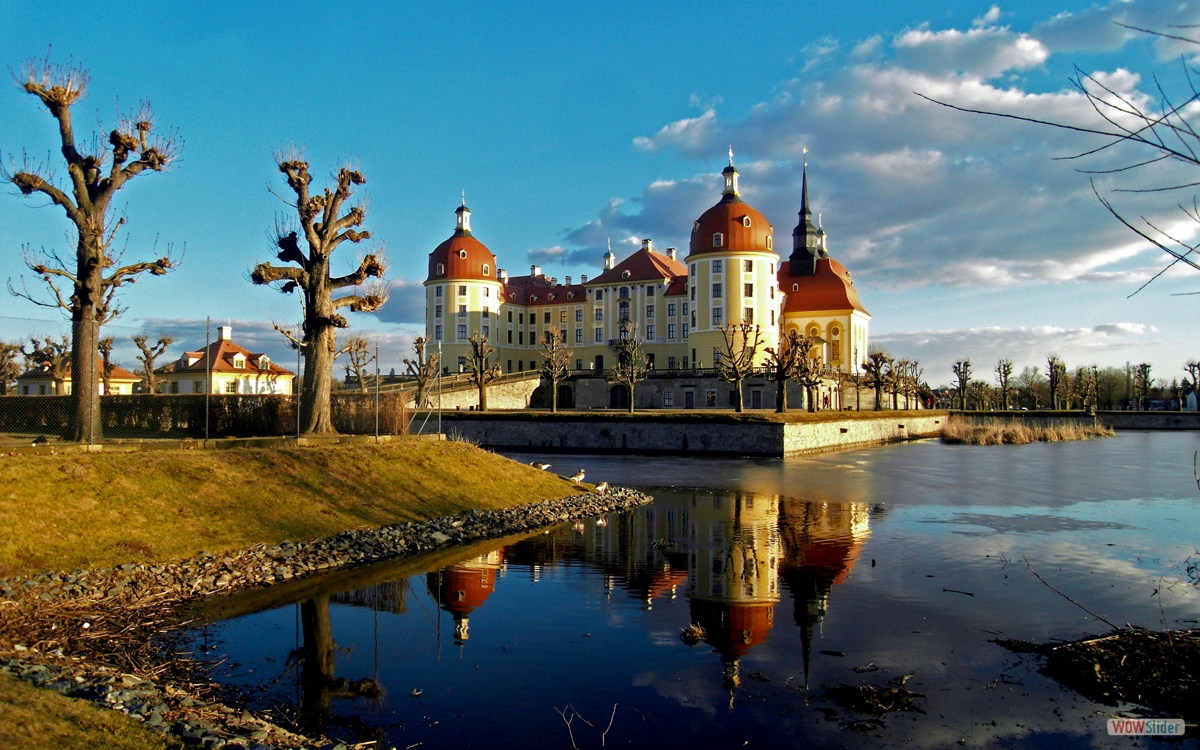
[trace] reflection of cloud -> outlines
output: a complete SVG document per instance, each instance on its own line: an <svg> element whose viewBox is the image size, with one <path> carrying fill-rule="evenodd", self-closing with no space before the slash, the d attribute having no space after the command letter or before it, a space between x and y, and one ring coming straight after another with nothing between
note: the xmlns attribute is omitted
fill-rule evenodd
<svg viewBox="0 0 1200 750"><path fill-rule="evenodd" d="M720 661L715 661L706 668L696 667L667 674L651 671L635 674L632 681L633 687L652 687L661 696L672 700L682 707L698 709L710 717L716 715L720 704L728 702L728 692L720 688Z"/></svg>

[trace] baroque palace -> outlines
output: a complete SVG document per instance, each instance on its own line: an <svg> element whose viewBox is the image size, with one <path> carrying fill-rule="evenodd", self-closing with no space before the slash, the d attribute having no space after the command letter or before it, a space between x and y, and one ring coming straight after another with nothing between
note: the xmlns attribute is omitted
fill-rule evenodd
<svg viewBox="0 0 1200 750"><path fill-rule="evenodd" d="M593 278L550 278L534 265L528 275L512 276L498 266L497 257L472 234L469 208L461 204L454 233L430 253L426 286L426 336L434 346L441 344L445 372L464 371L471 352L468 338L478 330L497 351L496 359L506 373L537 369L544 358L541 349L552 332L558 330L574 353L574 369L601 371L614 365L620 338L633 334L642 339L649 366L664 376L664 370L694 371L715 366L725 346L721 328L745 322L760 327L765 346L775 346L782 332L794 329L822 338L819 355L824 363L845 373L855 369L867 352L870 316L861 303L849 271L828 254L825 231L812 220L805 167L798 223L792 232L792 250L785 261L776 251L773 224L739 197L739 175L731 156L720 200L693 222L688 253L681 261L675 247L659 253L649 238L633 253L618 263L610 248L601 273ZM755 364L765 364L766 354L760 348Z"/></svg>

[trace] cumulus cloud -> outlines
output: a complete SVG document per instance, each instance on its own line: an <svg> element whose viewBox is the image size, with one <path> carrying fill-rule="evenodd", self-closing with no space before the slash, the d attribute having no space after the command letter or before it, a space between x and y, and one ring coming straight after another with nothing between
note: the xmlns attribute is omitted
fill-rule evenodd
<svg viewBox="0 0 1200 750"><path fill-rule="evenodd" d="M987 372L1001 358L1013 359L1018 371L1025 366L1042 366L1048 353L1057 353L1071 367L1087 364L1106 366L1122 365L1126 360L1145 361L1158 345L1158 328L1142 323L1118 322L1086 327L1071 328L1054 326L996 327L899 332L875 336L872 343L888 350L893 355L918 359L924 368L926 380L935 385L950 381L953 362L969 358L982 378L987 379Z"/></svg>
<svg viewBox="0 0 1200 750"><path fill-rule="evenodd" d="M377 319L391 323L423 324L425 320L425 290L422 282L400 279L391 282L391 292L387 303L376 314Z"/></svg>
<svg viewBox="0 0 1200 750"><path fill-rule="evenodd" d="M1146 29L1188 37L1189 27L1200 24L1200 7L1190 3L1152 2L1129 2L1125 0L1114 0L1107 5L1091 7L1077 13L1063 12L1033 27L1030 33L1056 52L1111 52L1121 48L1132 39L1144 38L1148 35L1134 29ZM1195 55L1195 46L1176 40L1155 37L1154 45L1159 59L1168 59L1184 54Z"/></svg>

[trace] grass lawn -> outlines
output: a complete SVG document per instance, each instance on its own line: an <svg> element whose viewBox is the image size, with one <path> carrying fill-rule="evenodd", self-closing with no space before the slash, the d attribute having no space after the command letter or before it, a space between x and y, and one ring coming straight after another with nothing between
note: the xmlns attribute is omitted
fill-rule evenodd
<svg viewBox="0 0 1200 750"><path fill-rule="evenodd" d="M122 563L157 561L240 548L255 544L319 537L354 528L428 519L470 508L496 508L567 496L578 490L567 480L460 442L414 442L223 450L0 456L0 578L49 570L104 567Z"/></svg>
<svg viewBox="0 0 1200 750"><path fill-rule="evenodd" d="M57 750L93 750L100 747L109 750L160 750L183 747L179 743L145 729L137 721L117 712L96 707L84 701L65 697L51 691L35 687L11 677L0 675L0 747L12 750L41 750L48 747Z"/></svg>

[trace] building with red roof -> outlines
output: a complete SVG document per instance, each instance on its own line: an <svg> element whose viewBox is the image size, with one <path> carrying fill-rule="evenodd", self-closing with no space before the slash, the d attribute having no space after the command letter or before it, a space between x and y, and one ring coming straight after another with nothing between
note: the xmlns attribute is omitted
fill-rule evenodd
<svg viewBox="0 0 1200 750"><path fill-rule="evenodd" d="M467 372L471 336L479 332L497 350L492 360L506 372L537 370L545 363L544 345L550 335L561 336L572 351L572 369L601 372L614 366L621 338L637 335L654 370L693 370L714 367L725 348L723 329L746 322L759 328L764 342L755 364L766 364L765 347L775 346L784 330L815 332L823 341L820 357L846 372L865 356L870 316L862 305L848 270L828 255L824 231L812 223L805 169L799 224L793 232L792 255L784 261L776 251L771 221L741 198L738 172L730 155L720 199L693 222L687 257L680 259L675 247L660 252L648 238L632 254L619 261L609 248L599 275L577 279L550 277L534 264L527 275L511 276L498 266L497 256L472 234L466 201L456 209L456 230L430 253L426 281L426 333L448 373Z"/></svg>
<svg viewBox="0 0 1200 750"><path fill-rule="evenodd" d="M159 380L159 393L203 393L210 388L212 393L225 394L279 395L288 396L293 393L294 372L275 364L265 353L255 353L233 342L231 326L219 326L218 339L203 349L184 352L179 359L155 370Z"/></svg>

